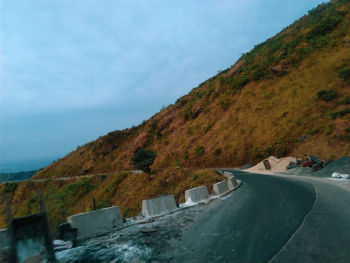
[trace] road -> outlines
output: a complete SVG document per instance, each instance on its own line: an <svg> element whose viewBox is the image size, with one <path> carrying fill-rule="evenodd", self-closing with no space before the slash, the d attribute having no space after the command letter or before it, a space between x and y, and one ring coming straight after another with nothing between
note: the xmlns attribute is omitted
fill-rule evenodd
<svg viewBox="0 0 350 263"><path fill-rule="evenodd" d="M27 179L20 180L2 181L1 180L0 184L14 183L29 182L37 182L56 181L66 181L74 179L82 179L91 178L95 176L109 176L114 175L117 173L115 172L110 172L106 173L96 174L78 175L74 176L58 177L52 177L36 179L31 178ZM130 172L136 174L141 174L144 172L140 170L126 170L124 171L119 171L122 172Z"/></svg>
<svg viewBox="0 0 350 263"><path fill-rule="evenodd" d="M310 177L293 177L249 174L233 171L237 178L243 181L242 187L186 231L178 244L174 244L175 249L163 257L168 262L321 262L350 262L350 190L333 183L328 179L317 179Z"/></svg>
<svg viewBox="0 0 350 263"><path fill-rule="evenodd" d="M350 189L337 184L326 178L318 179L300 176L279 176L251 174L236 171L232 172L243 182L242 186L223 199L216 199L208 204L202 204L156 220L147 224L137 225L83 242L81 246L61 255L59 262L148 262L152 263L167 262L313 262L350 262Z"/></svg>
<svg viewBox="0 0 350 263"><path fill-rule="evenodd" d="M264 175L244 174L235 172L236 177L244 182L241 187L199 220L189 229L185 232L181 241L171 246L177 248L169 253L165 252L160 261L181 262L267 262L280 250L302 223L305 217L313 206L316 196L314 188L311 184Z"/></svg>

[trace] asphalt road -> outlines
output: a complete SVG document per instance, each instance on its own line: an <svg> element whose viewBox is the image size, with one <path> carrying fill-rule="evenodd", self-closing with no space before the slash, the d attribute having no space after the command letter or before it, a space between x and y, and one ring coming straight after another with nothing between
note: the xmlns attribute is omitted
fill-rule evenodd
<svg viewBox="0 0 350 263"><path fill-rule="evenodd" d="M184 232L182 238L173 243L170 251L164 251L162 256L157 259L161 261L174 262L267 262L276 255L301 225L305 217L313 207L316 196L314 187L310 184L303 182L264 175L258 175L235 172L236 177L244 182L242 186L219 204Z"/></svg>
<svg viewBox="0 0 350 263"><path fill-rule="evenodd" d="M309 177L303 177L299 179L310 183L315 187L316 193L316 198L315 203L312 209L305 219L302 225L278 254L274 256L271 262L305 262L316 263L343 262L350 263L350 182L340 181L333 183L328 179L321 179ZM347 187L343 187L346 183Z"/></svg>
<svg viewBox="0 0 350 263"><path fill-rule="evenodd" d="M259 262L305 262L309 263L330 262L350 262L350 181L346 184L337 184L326 178L315 178L303 176L281 176L254 174L232 171L243 183L239 188L224 198L217 198L206 204L201 204L179 212L153 220L145 224L138 224L94 238L82 243L76 248L62 252L59 256L59 263L74 262L145 262L149 263L172 262L238 262L242 263Z"/></svg>

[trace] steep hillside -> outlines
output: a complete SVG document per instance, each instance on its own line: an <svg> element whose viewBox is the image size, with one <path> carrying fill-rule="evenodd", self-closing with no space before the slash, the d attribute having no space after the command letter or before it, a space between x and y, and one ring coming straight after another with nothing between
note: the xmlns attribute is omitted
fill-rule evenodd
<svg viewBox="0 0 350 263"><path fill-rule="evenodd" d="M174 105L170 105L136 127L110 133L77 149L39 172L35 177L55 177L117 171L134 169L131 160L137 148L151 149L158 154L151 169L157 170L167 167L208 167L237 166L258 161L267 156L274 155L278 157L287 155L300 156L314 154L324 159L334 158L350 154L350 1L341 0L319 6L272 38L257 46L251 51L245 54L230 68L201 84L187 95L178 99Z"/></svg>

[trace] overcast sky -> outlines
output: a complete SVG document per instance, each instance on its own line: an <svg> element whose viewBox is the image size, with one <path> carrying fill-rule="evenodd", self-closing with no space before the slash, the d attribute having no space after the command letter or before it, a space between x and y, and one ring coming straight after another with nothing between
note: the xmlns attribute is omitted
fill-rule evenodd
<svg viewBox="0 0 350 263"><path fill-rule="evenodd" d="M0 5L0 37L1 41L0 52L0 171L12 171L39 168L92 140L113 130L126 128L138 124L189 91L205 80L231 65L245 52L251 50L254 46L277 33L323 1L319 0L149 0L43 1L12 1L1 0Z"/></svg>

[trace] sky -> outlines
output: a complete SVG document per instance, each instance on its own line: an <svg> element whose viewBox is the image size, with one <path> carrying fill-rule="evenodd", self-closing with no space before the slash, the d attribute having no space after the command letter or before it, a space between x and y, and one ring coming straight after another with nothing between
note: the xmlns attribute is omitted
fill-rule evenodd
<svg viewBox="0 0 350 263"><path fill-rule="evenodd" d="M324 1L320 0L134 0L23 0L1 0L0 5L0 172L10 172L40 168L65 155L82 145L112 131L137 125L151 116L218 72L234 64L242 54L249 51L257 44L274 35Z"/></svg>

